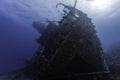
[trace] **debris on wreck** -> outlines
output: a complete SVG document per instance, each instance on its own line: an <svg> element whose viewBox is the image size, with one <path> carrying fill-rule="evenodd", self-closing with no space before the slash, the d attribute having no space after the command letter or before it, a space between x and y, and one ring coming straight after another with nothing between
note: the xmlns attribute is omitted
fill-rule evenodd
<svg viewBox="0 0 120 80"><path fill-rule="evenodd" d="M57 4L56 8L57 7L61 5L64 6L64 11L63 9L64 15L61 20L57 22L47 20L48 24L47 26L39 22L33 22L33 27L39 32L41 36L37 39L37 41L40 46L37 50L34 56L33 57L32 62L33 62L31 66L21 71L24 76L26 75L30 77L31 78L27 80L110 80L109 75L109 70L105 62L103 55L104 54L101 45L99 38L97 36L95 28L91 20L86 14L79 10L75 8L77 1L78 0L76 0L74 6L69 6L61 3Z"/></svg>
<svg viewBox="0 0 120 80"><path fill-rule="evenodd" d="M36 53L36 57L34 59L34 64L39 65L40 74L41 78L50 80L54 79L58 80L59 79L66 79L71 80L72 77L75 80L81 79L86 80L90 79L91 80L108 80L108 77L109 71L104 59L103 54L104 54L101 45L100 41L96 34L95 26L93 24L91 20L86 14L75 8L77 1L78 0L76 0L74 6L69 6L61 3L57 4L56 8L57 7L60 5L64 6L64 11L63 9L64 15L60 21L56 22L52 21L48 21L48 25L46 27L41 23L34 22L33 25L42 36L40 36L37 40L37 42L45 49L41 51L40 46L38 49Z"/></svg>

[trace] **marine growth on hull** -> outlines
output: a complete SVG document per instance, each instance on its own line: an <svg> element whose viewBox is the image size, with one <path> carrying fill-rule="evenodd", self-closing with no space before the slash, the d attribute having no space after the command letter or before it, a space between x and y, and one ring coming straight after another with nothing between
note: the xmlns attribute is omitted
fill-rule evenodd
<svg viewBox="0 0 120 80"><path fill-rule="evenodd" d="M101 78L101 79L105 80L104 78L106 77L109 72L109 71L105 63L103 55L103 52L99 38L97 37L95 27L92 22L90 18L84 13L76 9L74 5L74 7L65 5L65 4L60 3L56 6L58 7L60 5L64 6L64 11L63 9L64 15L61 20L57 22L51 21L48 20L48 24L46 27L44 24L36 22L33 23L33 25L41 35L37 40L38 44L40 44L40 46L37 51L33 61L35 65L39 65L41 79L47 79L49 80L54 79L58 80L59 79L69 79L69 80L73 78L74 80L77 79L82 79L89 80L87 79L95 80L93 79L97 80L100 76ZM42 50L41 48L42 46Z"/></svg>
<svg viewBox="0 0 120 80"><path fill-rule="evenodd" d="M48 24L47 26L39 22L33 22L33 27L38 31L40 35L38 39L36 40L39 45L40 45L37 50L32 60L32 64L23 69L17 71L7 76L9 77L13 80L111 80L109 76L109 71L104 59L103 54L103 50L99 39L97 36L95 28L91 20L86 14L79 10L75 8L77 1L78 0L76 0L74 6L69 6L61 3L57 4L57 6L55 7L64 6L64 11L63 9L64 15L60 21L53 21L47 20Z"/></svg>

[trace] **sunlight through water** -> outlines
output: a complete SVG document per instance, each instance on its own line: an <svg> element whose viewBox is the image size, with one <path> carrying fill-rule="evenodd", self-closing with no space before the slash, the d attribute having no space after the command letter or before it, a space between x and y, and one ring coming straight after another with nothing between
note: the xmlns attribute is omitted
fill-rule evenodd
<svg viewBox="0 0 120 80"><path fill-rule="evenodd" d="M93 0L90 5L91 9L95 11L104 12L109 12L112 8L113 0Z"/></svg>
<svg viewBox="0 0 120 80"><path fill-rule="evenodd" d="M117 5L118 0L76 0L78 1L77 4L76 8L80 10L81 10L89 15L89 16L94 17L95 17L95 14L97 18L103 17L108 15L113 12L114 8L115 10L116 3Z"/></svg>

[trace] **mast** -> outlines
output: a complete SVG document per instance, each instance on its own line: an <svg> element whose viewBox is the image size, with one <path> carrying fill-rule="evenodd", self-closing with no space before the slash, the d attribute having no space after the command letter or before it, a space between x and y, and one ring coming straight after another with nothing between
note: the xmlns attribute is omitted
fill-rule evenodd
<svg viewBox="0 0 120 80"><path fill-rule="evenodd" d="M73 6L75 9L77 2L77 0L75 0L74 6Z"/></svg>

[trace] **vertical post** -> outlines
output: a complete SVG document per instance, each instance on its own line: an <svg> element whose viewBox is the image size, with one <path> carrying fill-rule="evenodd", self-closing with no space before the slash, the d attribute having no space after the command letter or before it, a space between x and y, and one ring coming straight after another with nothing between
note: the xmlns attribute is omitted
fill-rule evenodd
<svg viewBox="0 0 120 80"><path fill-rule="evenodd" d="M77 0L75 0L74 7L75 9L77 2Z"/></svg>

